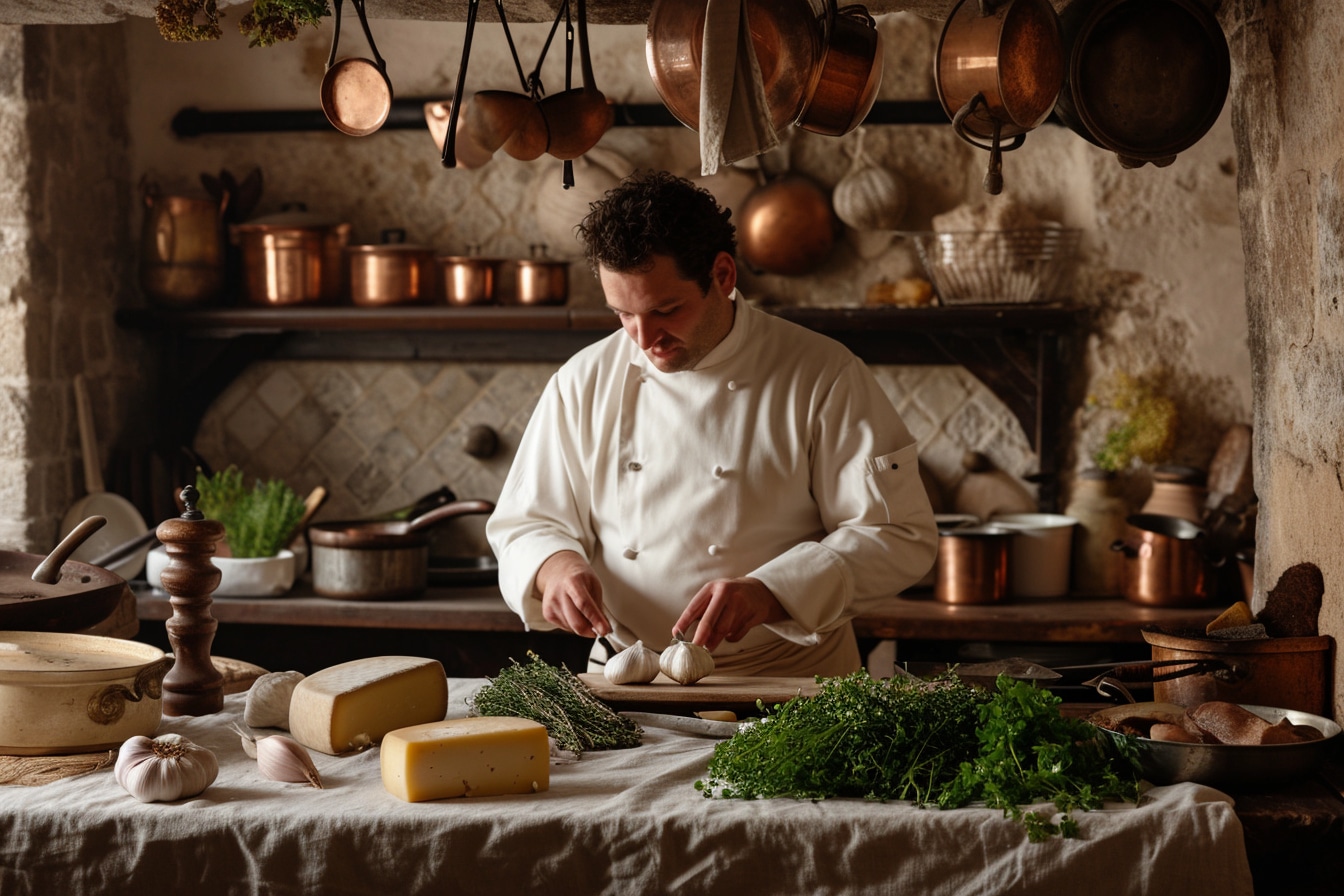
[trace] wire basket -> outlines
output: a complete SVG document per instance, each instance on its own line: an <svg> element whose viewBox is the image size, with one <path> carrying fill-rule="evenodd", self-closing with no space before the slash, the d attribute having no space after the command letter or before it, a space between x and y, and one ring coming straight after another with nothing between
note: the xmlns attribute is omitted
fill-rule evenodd
<svg viewBox="0 0 1344 896"><path fill-rule="evenodd" d="M1048 303L1058 299L1070 273L1081 234L1081 230L1051 227L1034 229L949 232L920 232L908 234L913 240L930 280L943 304Z"/></svg>

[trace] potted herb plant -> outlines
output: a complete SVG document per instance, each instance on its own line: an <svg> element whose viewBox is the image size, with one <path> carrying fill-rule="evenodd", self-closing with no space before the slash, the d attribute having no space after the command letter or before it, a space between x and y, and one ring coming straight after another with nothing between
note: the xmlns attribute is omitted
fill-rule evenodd
<svg viewBox="0 0 1344 896"><path fill-rule="evenodd" d="M218 546L212 562L222 573L215 595L275 596L288 592L297 576L295 554L287 548L297 533L305 512L304 501L282 480L256 481L250 488L246 486L243 473L234 466L208 476L198 472L196 487L200 495L196 506L207 518L217 520L225 527L225 539ZM151 553L147 569L148 582L156 587L162 587L160 574L169 561L166 552L160 547Z"/></svg>

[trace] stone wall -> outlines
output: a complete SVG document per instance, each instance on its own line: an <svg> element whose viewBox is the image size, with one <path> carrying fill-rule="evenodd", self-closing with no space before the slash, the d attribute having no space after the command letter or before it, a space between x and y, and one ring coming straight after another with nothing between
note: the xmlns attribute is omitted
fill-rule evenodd
<svg viewBox="0 0 1344 896"><path fill-rule="evenodd" d="M113 309L129 300L133 251L125 226L130 214L125 45L119 28L0 26L0 407L0 547L46 551L56 542L58 525L67 507L84 492L72 386L74 372L88 375L103 448L120 440L131 418L132 396L145 391L134 349L112 321ZM100 464L107 462L111 450L103 450Z"/></svg>
<svg viewBox="0 0 1344 896"><path fill-rule="evenodd" d="M1344 634L1344 539L1344 406L1344 168L1339 132L1344 125L1344 72L1337 63L1344 32L1336 4L1236 0L1223 14L1234 55L1237 99L1234 109L1240 172L1240 205L1247 259L1246 291L1255 384L1256 474L1260 503L1256 566L1257 611L1284 571L1300 563L1314 564L1323 574L1325 592L1320 631L1339 640ZM1344 715L1344 676L1335 665L1335 716Z"/></svg>

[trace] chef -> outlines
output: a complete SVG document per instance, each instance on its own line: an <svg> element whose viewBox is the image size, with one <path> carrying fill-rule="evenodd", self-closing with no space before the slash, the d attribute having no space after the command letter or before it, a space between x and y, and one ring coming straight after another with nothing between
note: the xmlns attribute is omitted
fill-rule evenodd
<svg viewBox="0 0 1344 896"><path fill-rule="evenodd" d="M659 651L678 633L713 652L717 674L786 676L841 675L862 667L850 620L872 600L893 595L918 581L932 565L938 541L931 507L919 475L916 442L864 363L835 341L752 307L736 289L735 228L709 193L665 172L638 172L597 200L578 229L588 260L624 330L578 352L549 380L527 427L486 532L499 561L501 592L529 629L567 631L624 649L638 640ZM589 671L600 669L608 648L595 641Z"/></svg>

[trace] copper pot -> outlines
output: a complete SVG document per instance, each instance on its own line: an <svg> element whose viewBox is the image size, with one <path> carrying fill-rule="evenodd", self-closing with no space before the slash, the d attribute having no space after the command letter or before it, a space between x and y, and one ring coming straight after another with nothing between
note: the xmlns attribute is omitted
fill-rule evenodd
<svg viewBox="0 0 1344 896"><path fill-rule="evenodd" d="M1333 639L1327 636L1253 639L1223 641L1144 630L1141 634L1152 649L1153 661L1219 661L1223 668L1202 674L1183 675L1166 680L1154 679L1153 700L1191 707L1210 701L1266 705L1325 715L1331 712L1331 686Z"/></svg>
<svg viewBox="0 0 1344 896"><path fill-rule="evenodd" d="M405 243L405 231L400 229L383 230L382 243L348 246L344 248L348 292L353 305L370 307L432 302L437 294L437 275L434 248Z"/></svg>
<svg viewBox="0 0 1344 896"><path fill-rule="evenodd" d="M221 201L171 195L160 195L157 186L146 182L143 191L145 214L142 232L139 273L140 283L148 299L155 304L172 307L183 307L208 303L220 297L224 287L224 235L223 216L228 203L227 194Z"/></svg>
<svg viewBox="0 0 1344 896"><path fill-rule="evenodd" d="M821 58L814 68L806 94L807 98L797 120L797 127L828 136L842 136L859 125L871 109L876 98L883 71L882 43L875 21L863 5L852 5L837 10L836 0L827 0L826 30Z"/></svg>
<svg viewBox="0 0 1344 896"><path fill-rule="evenodd" d="M517 261L514 300L518 305L563 305L568 299L568 276L569 262L547 258L544 246L532 246L533 257Z"/></svg>
<svg viewBox="0 0 1344 896"><path fill-rule="evenodd" d="M1125 554L1124 597L1132 603L1148 606L1196 606L1211 602L1216 590L1214 570L1222 566L1225 559L1215 553L1203 527L1182 518L1157 514L1138 513L1127 517L1125 537L1113 543L1112 549Z"/></svg>
<svg viewBox="0 0 1344 896"><path fill-rule="evenodd" d="M1115 152L1122 166L1132 169L1150 162L1160 168L1173 162L1177 154L1201 139L1220 116L1230 84L1229 46L1216 18L1203 0L1075 0L1060 16L1067 55L1064 83L1056 111L1061 121L1090 142Z"/></svg>
<svg viewBox="0 0 1344 896"><path fill-rule="evenodd" d="M369 243L345 247L345 277L349 286L349 299L353 304L375 308L384 305L415 305L433 301L438 292L438 279L434 264L434 250L427 246L418 246L406 242L406 230L383 230L383 243Z"/></svg>
<svg viewBox="0 0 1344 896"><path fill-rule="evenodd" d="M1025 133L1040 125L1053 110L1064 81L1064 52L1059 20L1049 0L960 0L947 20L938 45L935 66L935 81L939 98L959 138L992 153L984 184L985 190L995 195L1002 190L1001 152L1021 147Z"/></svg>
<svg viewBox="0 0 1344 896"><path fill-rule="evenodd" d="M812 271L829 256L835 241L836 220L829 196L814 180L801 174L789 173L774 178L752 191L744 202L738 232L738 244L743 260L754 269L768 273L799 275Z"/></svg>
<svg viewBox="0 0 1344 896"><path fill-rule="evenodd" d="M230 239L241 248L243 272L243 297L245 302L257 305L329 304L339 300L342 290L342 251L349 239L350 224L337 222L297 207L230 227Z"/></svg>
<svg viewBox="0 0 1344 896"><path fill-rule="evenodd" d="M505 260L496 258L483 258L473 254L466 256L442 256L438 258L439 273L443 298L447 304L454 306L465 306L487 304L495 304L498 300L499 271Z"/></svg>
<svg viewBox="0 0 1344 896"><path fill-rule="evenodd" d="M796 119L807 96L806 92L821 51L821 30L808 0L746 0L745 5L750 27L750 36L761 74L762 87L775 130L784 130ZM706 3L702 0L655 0L650 11L646 42L646 59L654 87L671 113L686 126L697 131L700 117L700 87Z"/></svg>
<svg viewBox="0 0 1344 896"><path fill-rule="evenodd" d="M982 604L1002 601L1009 596L1009 552L1013 532L1006 528L990 525L940 529L938 554L935 565L936 575L934 595L939 602L954 604Z"/></svg>

